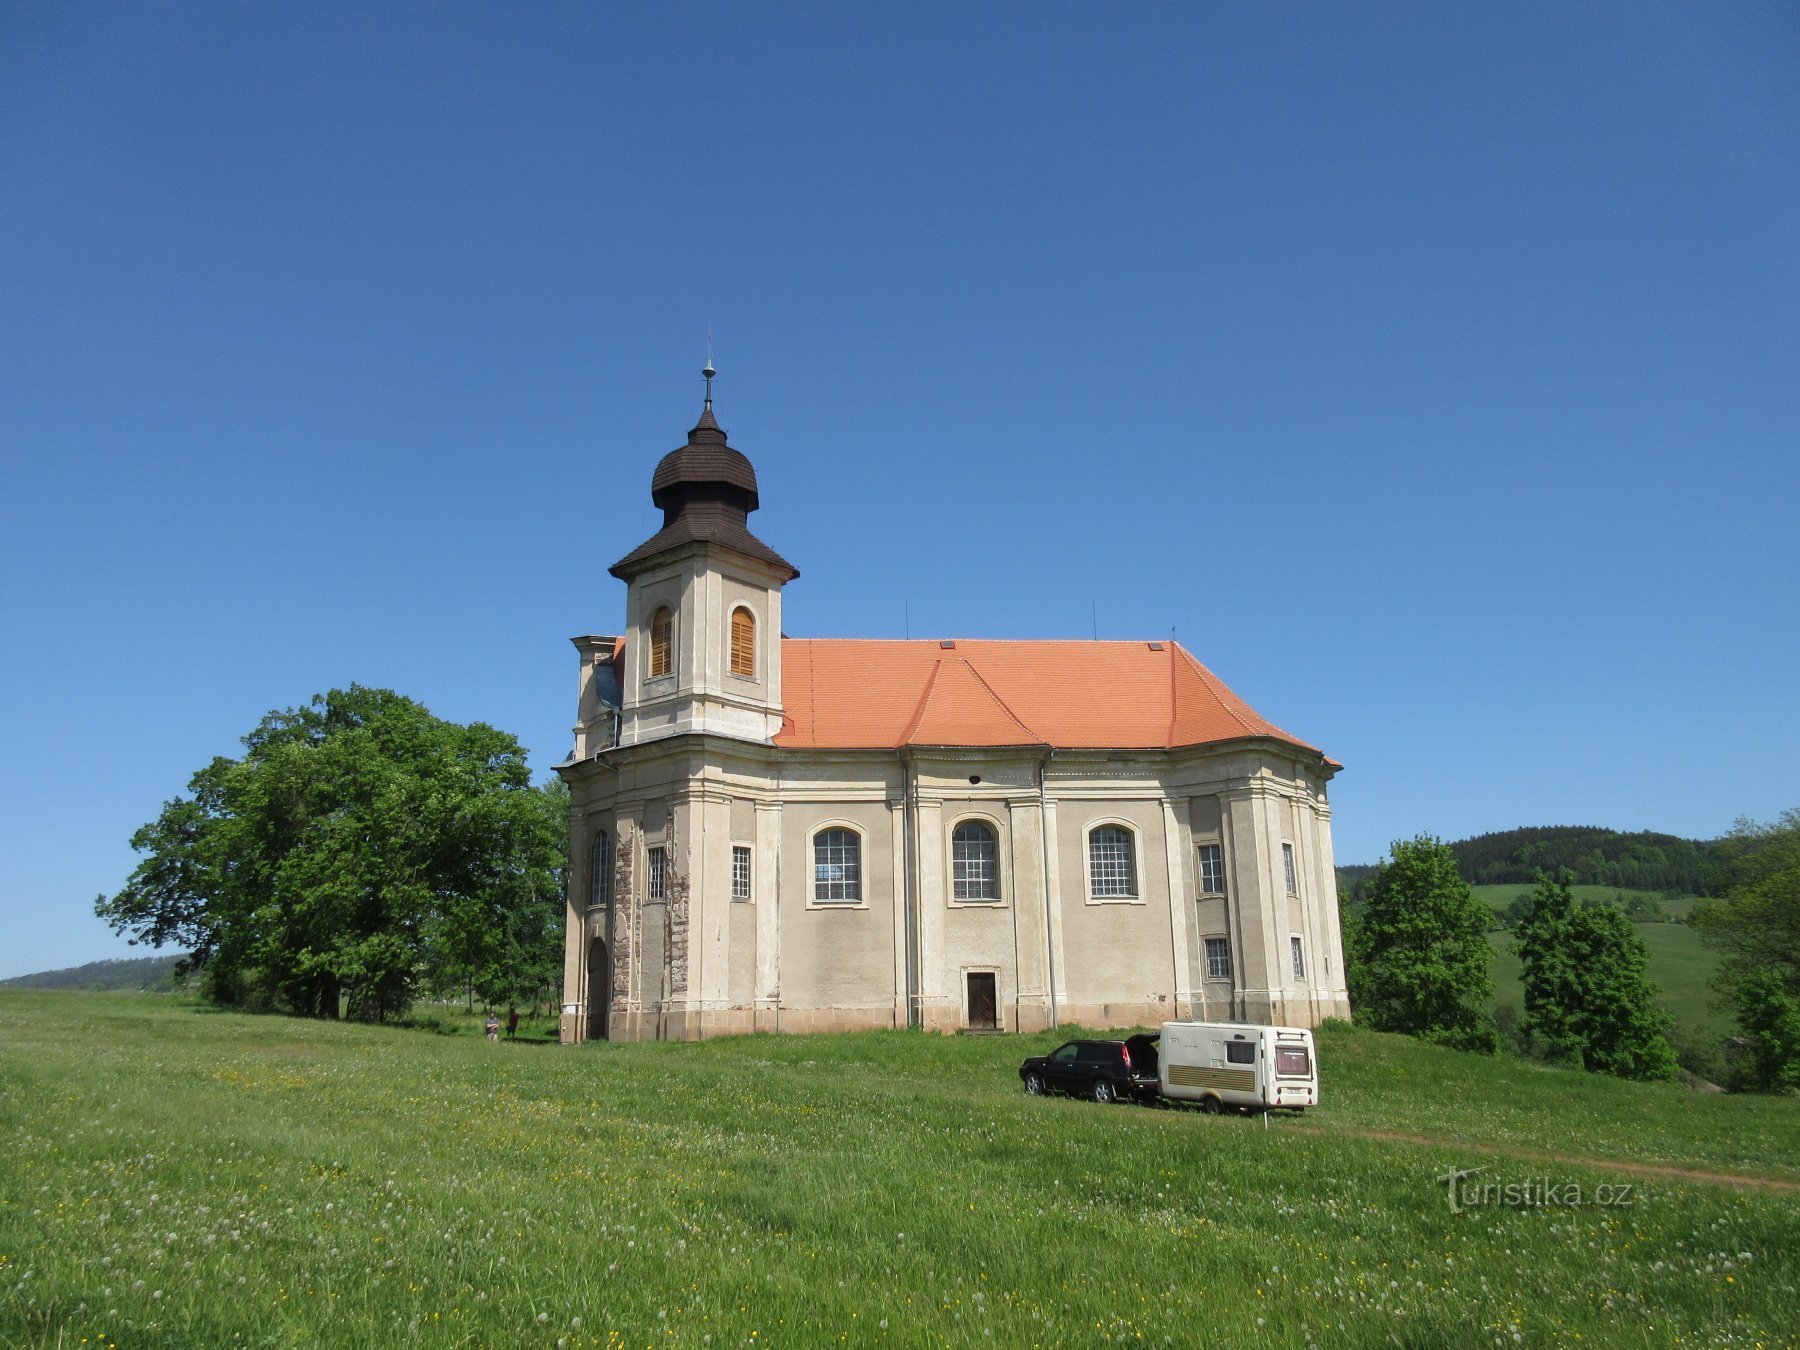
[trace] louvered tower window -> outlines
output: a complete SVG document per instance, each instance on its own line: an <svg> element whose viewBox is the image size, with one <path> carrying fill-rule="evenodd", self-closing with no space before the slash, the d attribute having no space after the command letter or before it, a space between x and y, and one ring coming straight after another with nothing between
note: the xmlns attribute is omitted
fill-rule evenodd
<svg viewBox="0 0 1800 1350"><path fill-rule="evenodd" d="M652 619L650 629L649 678L667 677L671 669L672 623L672 611L665 605L657 609Z"/></svg>
<svg viewBox="0 0 1800 1350"><path fill-rule="evenodd" d="M748 609L738 608L731 613L729 667L732 674L740 676L753 677L755 673L755 638L756 620Z"/></svg>

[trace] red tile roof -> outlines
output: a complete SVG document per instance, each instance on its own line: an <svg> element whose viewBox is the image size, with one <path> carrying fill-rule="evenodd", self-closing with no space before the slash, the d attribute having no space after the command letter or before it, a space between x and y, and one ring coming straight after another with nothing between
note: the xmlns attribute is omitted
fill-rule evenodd
<svg viewBox="0 0 1800 1350"><path fill-rule="evenodd" d="M1315 748L1264 720L1176 643L1059 641L782 639L784 726L775 743L790 748L896 748L903 745L966 746L1050 745L1058 748L1142 749L1197 745L1250 737L1272 737L1310 750Z"/></svg>

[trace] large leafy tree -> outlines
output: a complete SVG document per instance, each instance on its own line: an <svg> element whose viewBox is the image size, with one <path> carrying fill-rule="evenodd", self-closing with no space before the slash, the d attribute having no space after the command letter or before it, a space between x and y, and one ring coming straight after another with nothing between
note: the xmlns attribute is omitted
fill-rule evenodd
<svg viewBox="0 0 1800 1350"><path fill-rule="evenodd" d="M1691 922L1722 955L1718 985L1737 1013L1746 1056L1737 1067L1733 1085L1761 1091L1784 1091L1800 1085L1800 947L1800 807L1767 825L1744 819L1715 846L1715 868L1709 877L1710 889L1720 892L1698 903Z"/></svg>
<svg viewBox="0 0 1800 1350"><path fill-rule="evenodd" d="M1708 881L1718 893L1697 904L1692 923L1723 954L1722 977L1728 991L1757 972L1770 972L1790 994L1800 996L1800 808L1795 808L1770 825L1742 819L1715 847L1716 864Z"/></svg>
<svg viewBox="0 0 1800 1350"><path fill-rule="evenodd" d="M1348 933L1355 959L1352 1001L1361 1018L1378 1029L1405 1033L1463 1048L1493 1051L1496 1036L1485 1024L1485 1006L1493 987L1489 968L1492 952L1485 935L1492 914L1460 876L1451 849L1439 839L1424 836L1391 844L1391 861L1381 864L1367 887L1365 903Z"/></svg>
<svg viewBox="0 0 1800 1350"><path fill-rule="evenodd" d="M513 737L484 724L450 724L394 692L353 686L317 697L306 707L271 713L246 738L241 759L217 758L131 842L145 857L120 893L96 902L100 915L135 941L188 946L212 996L226 1003L261 996L302 1014L336 1017L343 995L356 1015L379 1018L405 1009L432 957L431 946L461 919L466 927L506 929L515 913L559 892L565 838L560 810L530 783L524 753Z"/></svg>
<svg viewBox="0 0 1800 1350"><path fill-rule="evenodd" d="M1656 987L1647 976L1647 948L1626 915L1610 904L1576 907L1566 875L1556 879L1541 876L1529 910L1516 927L1517 950L1521 962L1524 1011L1521 1029L1534 1049L1548 1059L1627 1078L1658 1079L1674 1075L1676 1060L1666 1035L1671 1020L1655 1006Z"/></svg>

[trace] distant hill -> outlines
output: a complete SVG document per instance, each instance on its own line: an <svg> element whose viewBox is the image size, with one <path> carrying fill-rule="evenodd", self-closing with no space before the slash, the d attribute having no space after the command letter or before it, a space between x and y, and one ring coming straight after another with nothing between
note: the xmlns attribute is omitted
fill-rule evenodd
<svg viewBox="0 0 1800 1350"><path fill-rule="evenodd" d="M175 988L174 967L185 953L133 959L109 959L69 968L27 975L0 981L0 987L36 989L76 989L96 991L168 991Z"/></svg>
<svg viewBox="0 0 1800 1350"><path fill-rule="evenodd" d="M1711 843L1651 832L1626 833L1597 827L1555 826L1523 828L1481 835L1450 843L1462 876L1472 884L1532 884L1539 870L1552 874L1568 869L1575 884L1659 892L1700 893L1712 849ZM1359 899L1373 865L1354 865L1337 868L1341 887Z"/></svg>

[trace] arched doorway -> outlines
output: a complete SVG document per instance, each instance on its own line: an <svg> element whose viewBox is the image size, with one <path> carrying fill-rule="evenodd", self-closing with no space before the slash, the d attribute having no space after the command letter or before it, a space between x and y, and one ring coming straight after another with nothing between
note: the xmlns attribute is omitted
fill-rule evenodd
<svg viewBox="0 0 1800 1350"><path fill-rule="evenodd" d="M609 1017L611 1001L611 967L607 945L603 937L594 937L590 943L588 955L587 986L588 1025L586 1039L609 1039Z"/></svg>

